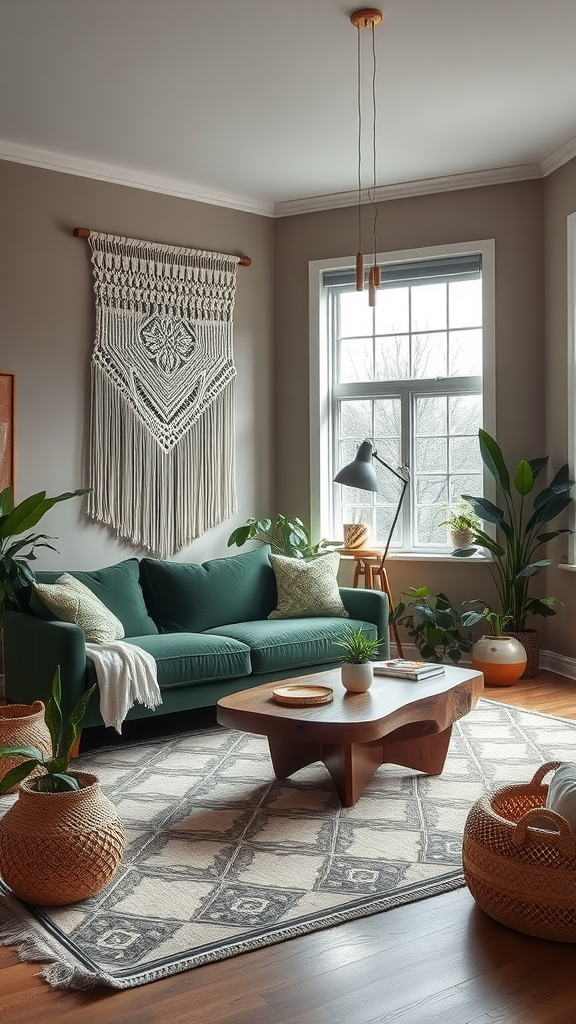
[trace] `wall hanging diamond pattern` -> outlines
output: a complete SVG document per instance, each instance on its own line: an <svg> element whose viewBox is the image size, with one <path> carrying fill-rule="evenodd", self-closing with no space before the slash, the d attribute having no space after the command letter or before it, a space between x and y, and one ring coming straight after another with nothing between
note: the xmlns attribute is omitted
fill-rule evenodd
<svg viewBox="0 0 576 1024"><path fill-rule="evenodd" d="M111 526L120 536L160 557L167 557L236 511L234 421L236 372L233 361L232 324L238 257L200 251L90 232L97 314L97 328L91 368L90 472L92 491L89 500L89 515Z"/></svg>

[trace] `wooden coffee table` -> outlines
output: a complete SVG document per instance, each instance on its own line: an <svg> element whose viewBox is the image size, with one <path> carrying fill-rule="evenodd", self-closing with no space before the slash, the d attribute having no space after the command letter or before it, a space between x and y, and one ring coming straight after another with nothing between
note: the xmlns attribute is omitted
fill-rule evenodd
<svg viewBox="0 0 576 1024"><path fill-rule="evenodd" d="M221 698L216 705L219 724L238 730L265 735L268 740L273 769L277 778L283 779L311 763L322 761L329 771L343 806L353 806L380 765L390 763L416 769L431 775L441 774L444 766L453 723L467 714L475 705L484 688L483 675L475 670L446 666L444 674L419 682L376 676L369 691L358 694L348 693L341 684L340 668L258 686ZM333 687L334 698L331 703L316 706L290 707L276 704L271 695L274 685L305 684Z"/></svg>

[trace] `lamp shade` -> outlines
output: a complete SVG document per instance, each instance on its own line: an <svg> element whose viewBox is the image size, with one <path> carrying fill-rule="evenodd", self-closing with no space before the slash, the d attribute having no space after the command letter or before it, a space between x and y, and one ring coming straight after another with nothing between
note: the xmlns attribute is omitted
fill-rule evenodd
<svg viewBox="0 0 576 1024"><path fill-rule="evenodd" d="M340 470L334 479L337 483L369 491L377 492L379 488L376 473L372 462L373 454L373 445L369 440L365 440L360 445L354 460Z"/></svg>

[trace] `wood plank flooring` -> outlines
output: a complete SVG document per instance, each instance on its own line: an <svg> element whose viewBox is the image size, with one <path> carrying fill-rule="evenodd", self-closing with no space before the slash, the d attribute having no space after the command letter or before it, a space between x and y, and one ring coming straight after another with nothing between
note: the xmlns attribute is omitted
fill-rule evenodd
<svg viewBox="0 0 576 1024"><path fill-rule="evenodd" d="M38 965L19 961L14 948L0 946L0 1020L5 1024L77 1024L311 1024L576 1024L576 945L536 940L496 924L478 908L465 888L454 892L311 934L123 992L99 988L86 993L50 989L37 974ZM520 682L511 688L487 688L486 697L576 720L576 682L543 671L536 680Z"/></svg>

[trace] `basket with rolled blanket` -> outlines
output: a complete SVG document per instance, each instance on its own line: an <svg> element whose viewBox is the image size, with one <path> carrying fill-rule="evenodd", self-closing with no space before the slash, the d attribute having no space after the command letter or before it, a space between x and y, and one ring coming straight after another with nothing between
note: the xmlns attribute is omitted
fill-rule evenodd
<svg viewBox="0 0 576 1024"><path fill-rule="evenodd" d="M576 764L550 762L541 766L529 784L507 786L482 796L470 810L464 830L463 863L466 883L478 905L490 916L501 923L527 934L557 941L576 942ZM556 770L549 787L542 781L549 771Z"/></svg>

